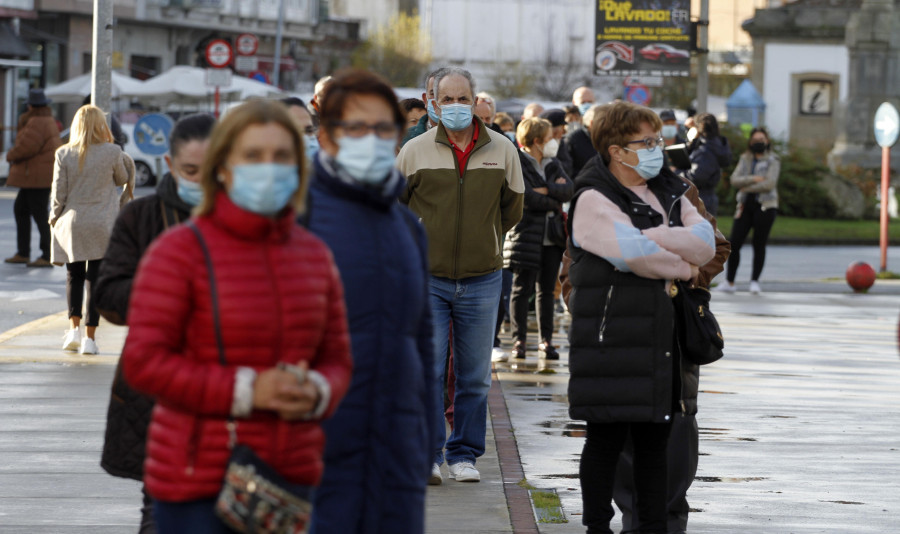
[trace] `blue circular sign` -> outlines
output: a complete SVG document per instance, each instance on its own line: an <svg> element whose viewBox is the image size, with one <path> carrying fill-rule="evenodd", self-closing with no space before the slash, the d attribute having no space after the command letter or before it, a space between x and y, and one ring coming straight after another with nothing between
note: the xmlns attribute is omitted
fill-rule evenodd
<svg viewBox="0 0 900 534"><path fill-rule="evenodd" d="M880 105L875 114L874 119L874 133L876 141L882 148L889 148L895 144L900 134L900 115L895 107L890 102L885 102Z"/></svg>
<svg viewBox="0 0 900 534"><path fill-rule="evenodd" d="M636 104L646 106L650 100L650 92L649 88L643 85L631 85L625 88L625 97L626 101Z"/></svg>
<svg viewBox="0 0 900 534"><path fill-rule="evenodd" d="M141 117L135 125L133 135L135 143L139 149L146 154L156 156L164 155L169 150L169 139L173 126L173 122L171 118L164 114L148 114Z"/></svg>

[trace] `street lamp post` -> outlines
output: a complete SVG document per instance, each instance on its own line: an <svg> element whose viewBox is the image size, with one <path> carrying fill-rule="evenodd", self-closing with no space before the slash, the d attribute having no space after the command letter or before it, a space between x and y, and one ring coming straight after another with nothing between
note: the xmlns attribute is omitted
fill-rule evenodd
<svg viewBox="0 0 900 534"><path fill-rule="evenodd" d="M111 65L113 21L113 0L94 0L94 11L93 26L91 96L91 103L105 111L110 111L111 95ZM107 120L112 120L109 115Z"/></svg>

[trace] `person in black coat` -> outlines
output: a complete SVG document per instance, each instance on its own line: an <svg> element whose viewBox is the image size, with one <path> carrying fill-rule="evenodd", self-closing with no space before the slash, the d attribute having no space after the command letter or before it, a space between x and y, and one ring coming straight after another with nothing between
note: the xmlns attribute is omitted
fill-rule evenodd
<svg viewBox="0 0 900 534"><path fill-rule="evenodd" d="M563 156L559 158L563 165L565 172L573 179L578 175L587 162L597 154L590 138L590 131L598 106L590 106L583 116L581 126L566 134L560 144L560 151Z"/></svg>
<svg viewBox="0 0 900 534"><path fill-rule="evenodd" d="M208 139L216 119L210 115L193 115L176 122L170 137L170 155L165 155L170 172L165 174L156 187L156 193L130 202L123 207L115 223L107 250L103 259L93 295L98 310L104 318L114 324L125 325L132 285L140 260L155 238L167 229L188 219L192 208L200 201L202 194L199 186L200 170L208 145ZM154 403L152 399L132 389L124 380L121 367L117 367L110 397L101 467L113 476L142 480L146 435ZM156 529L152 514L152 501L145 490L139 534L155 533Z"/></svg>
<svg viewBox="0 0 900 534"><path fill-rule="evenodd" d="M555 301L553 297L565 242L554 242L548 229L550 224L562 224L562 204L572 197L574 186L555 157L559 143L552 137L552 125L547 119L531 118L520 122L517 131L517 139L521 147L519 152L525 184L524 210L521 221L510 231L504 244L504 267L513 271L511 302L511 322L514 340L513 357L521 359L526 357L527 318L530 295L537 289L536 308L538 312L540 341L538 349L548 359L558 359L559 355L552 343Z"/></svg>
<svg viewBox="0 0 900 534"><path fill-rule="evenodd" d="M667 481L666 449L673 416L690 410L683 401L682 360L674 329L675 310L671 299L674 280L693 281L699 276L699 267L715 256L713 227L685 197L690 185L663 167L661 120L650 109L619 101L607 107L602 121L592 129L592 139L599 153L579 174L570 208L569 251L573 260L568 274L573 288L568 301L571 315L568 399L570 418L587 421L586 439L579 470L584 508L583 522L590 533L607 533L614 513L611 503L619 454L629 434L634 446L636 491L639 505L639 532L666 533Z"/></svg>
<svg viewBox="0 0 900 534"><path fill-rule="evenodd" d="M716 217L719 202L716 190L722 174L722 168L728 166L731 162L732 155L727 139L719 134L719 126L714 115L707 113L701 113L695 118L696 130L696 135L690 143L688 150L691 164L691 168L678 172L681 177L689 180L699 189L701 199L709 213Z"/></svg>

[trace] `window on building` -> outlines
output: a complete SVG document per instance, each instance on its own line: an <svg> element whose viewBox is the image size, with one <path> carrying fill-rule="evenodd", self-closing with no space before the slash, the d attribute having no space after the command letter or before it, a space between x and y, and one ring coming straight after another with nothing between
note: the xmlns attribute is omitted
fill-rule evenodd
<svg viewBox="0 0 900 534"><path fill-rule="evenodd" d="M157 56L149 56L131 55L130 64L130 73L131 77L143 80L153 77L160 73L161 58Z"/></svg>

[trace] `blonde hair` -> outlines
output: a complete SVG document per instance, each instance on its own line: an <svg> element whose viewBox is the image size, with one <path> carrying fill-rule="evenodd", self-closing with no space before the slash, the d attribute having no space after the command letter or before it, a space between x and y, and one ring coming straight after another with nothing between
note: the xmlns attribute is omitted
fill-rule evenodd
<svg viewBox="0 0 900 534"><path fill-rule="evenodd" d="M295 158L297 163L300 185L289 201L297 214L303 214L308 183L307 176L307 167L303 137L287 107L280 102L260 99L252 99L232 109L214 128L210 137L210 143L201 170L200 182L204 197L193 213L199 215L207 215L213 211L217 193L225 188L218 178L219 170L223 168L237 138L248 126L256 125L277 124L284 128L292 137Z"/></svg>
<svg viewBox="0 0 900 534"><path fill-rule="evenodd" d="M95 144L112 143L114 139L108 124L105 113L97 106L88 104L79 108L76 112L71 125L69 142L66 146L77 149L79 156L79 171L82 171L89 147Z"/></svg>
<svg viewBox="0 0 900 534"><path fill-rule="evenodd" d="M531 117L520 122L517 128L516 135L516 139L521 147L529 147L537 140L543 140L553 127L547 119L536 117Z"/></svg>

